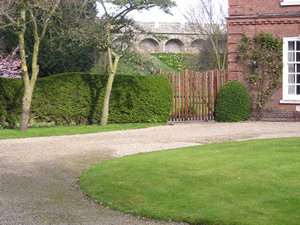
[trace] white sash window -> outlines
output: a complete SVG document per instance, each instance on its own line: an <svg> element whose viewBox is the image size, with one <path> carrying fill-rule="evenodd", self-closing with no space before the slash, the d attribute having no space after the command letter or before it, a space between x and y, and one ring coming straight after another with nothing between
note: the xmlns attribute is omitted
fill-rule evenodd
<svg viewBox="0 0 300 225"><path fill-rule="evenodd" d="M283 48L283 98L282 103L293 103L294 100L296 104L300 102L300 37L296 37L294 38L284 38L283 41L284 41Z"/></svg>
<svg viewBox="0 0 300 225"><path fill-rule="evenodd" d="M287 6L296 5L300 5L300 0L283 0L281 3L282 6Z"/></svg>

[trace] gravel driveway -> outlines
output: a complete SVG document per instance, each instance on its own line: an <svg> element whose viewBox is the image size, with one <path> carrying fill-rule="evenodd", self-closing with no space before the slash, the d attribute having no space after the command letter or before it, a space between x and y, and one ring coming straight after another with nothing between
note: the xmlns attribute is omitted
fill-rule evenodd
<svg viewBox="0 0 300 225"><path fill-rule="evenodd" d="M166 223L147 220L123 214L101 206L86 198L80 191L76 184L81 171L91 165L113 157L117 157L135 153L197 145L208 143L250 139L300 136L300 122L284 123L256 122L234 123L219 123L209 122L207 123L195 123L179 124L135 130L110 132L104 133L54 137L0 140L0 224L93 224L106 225L141 224L166 224Z"/></svg>

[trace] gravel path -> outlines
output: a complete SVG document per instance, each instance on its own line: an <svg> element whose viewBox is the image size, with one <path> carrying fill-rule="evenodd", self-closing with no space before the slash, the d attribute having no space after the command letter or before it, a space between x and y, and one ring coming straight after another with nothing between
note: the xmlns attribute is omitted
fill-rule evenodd
<svg viewBox="0 0 300 225"><path fill-rule="evenodd" d="M154 221L123 214L101 206L86 198L80 191L76 184L81 171L91 165L113 157L117 157L135 153L197 145L208 143L250 139L300 136L300 123L281 123L259 122L233 123L211 123L179 124L135 130L110 132L104 133L55 137L0 140L0 225L25 224L87 224L110 225L137 224L166 224L168 223Z"/></svg>

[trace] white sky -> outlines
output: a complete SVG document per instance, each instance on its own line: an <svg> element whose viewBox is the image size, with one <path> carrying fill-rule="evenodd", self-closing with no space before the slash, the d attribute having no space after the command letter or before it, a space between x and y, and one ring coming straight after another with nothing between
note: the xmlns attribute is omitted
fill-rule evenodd
<svg viewBox="0 0 300 225"><path fill-rule="evenodd" d="M177 4L177 6L171 9L173 16L167 14L157 8L153 8L149 10L145 10L140 13L138 12L133 12L129 15L133 17L136 21L147 22L178 22L185 23L186 21L183 15L187 13L185 12L192 6L197 6L197 2L200 0L175 0ZM225 5L223 6L227 8L227 0L212 0L214 1L218 1Z"/></svg>
<svg viewBox="0 0 300 225"><path fill-rule="evenodd" d="M135 12L131 14L136 21L149 22L179 22L183 23L186 22L186 21L183 15L192 5L196 5L198 0L175 0L177 4L177 6L171 9L173 16L167 14L157 8L154 8L149 10L145 10L141 13Z"/></svg>

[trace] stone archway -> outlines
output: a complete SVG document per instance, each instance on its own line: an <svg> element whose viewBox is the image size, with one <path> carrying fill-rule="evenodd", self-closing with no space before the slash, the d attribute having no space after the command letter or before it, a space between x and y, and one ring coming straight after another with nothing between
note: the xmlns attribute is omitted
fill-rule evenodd
<svg viewBox="0 0 300 225"><path fill-rule="evenodd" d="M203 47L203 40L199 39L197 39L193 41L192 42L190 46L191 53L192 52L199 52Z"/></svg>
<svg viewBox="0 0 300 225"><path fill-rule="evenodd" d="M184 46L184 44L181 40L177 39L170 39L170 40L166 42L165 47L165 51L168 52L174 53L183 52L185 51Z"/></svg>
<svg viewBox="0 0 300 225"><path fill-rule="evenodd" d="M155 40L151 38L147 38L143 40L139 43L139 50L144 51L142 52L150 53L159 51L159 43Z"/></svg>
<svg viewBox="0 0 300 225"><path fill-rule="evenodd" d="M114 40L112 44L113 46L119 49L123 50L128 48L129 46L129 42L120 38L118 38Z"/></svg>

